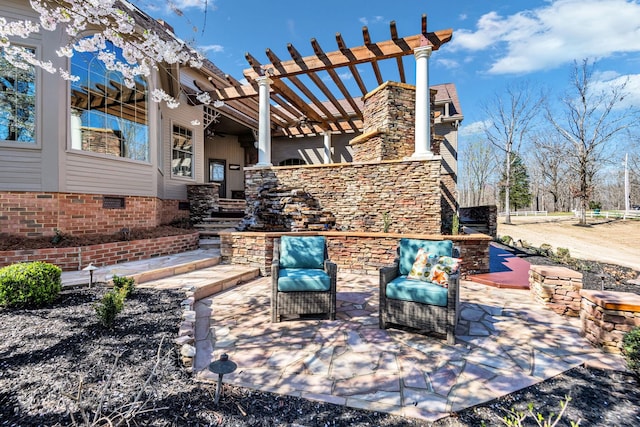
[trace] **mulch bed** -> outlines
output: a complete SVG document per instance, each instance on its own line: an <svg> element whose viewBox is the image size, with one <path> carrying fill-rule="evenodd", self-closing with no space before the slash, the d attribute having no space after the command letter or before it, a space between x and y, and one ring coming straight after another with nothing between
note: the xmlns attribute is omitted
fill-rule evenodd
<svg viewBox="0 0 640 427"><path fill-rule="evenodd" d="M640 392L638 379L629 373L579 367L541 383L488 403L464 410L432 424L385 414L229 386L224 387L222 399L217 406L214 402L215 387L193 383L190 375L181 368L173 341L181 315L179 303L184 298L181 292L138 289L128 300L113 329L104 329L97 321L94 306L106 290L101 287L65 291L53 305L37 308L0 309L0 426L117 425L182 426L198 425L235 427L246 426L458 426L503 425L501 419L511 407L524 412L529 403L544 414L560 411L560 403L568 393L572 398L564 418L557 426L569 426L569 420L580 421L583 426L640 426ZM585 287L600 287L601 278L585 275ZM621 283L616 289L637 292L636 286ZM549 262L529 254L531 262ZM523 425L536 425L530 417ZM615 274L628 274L614 267Z"/></svg>

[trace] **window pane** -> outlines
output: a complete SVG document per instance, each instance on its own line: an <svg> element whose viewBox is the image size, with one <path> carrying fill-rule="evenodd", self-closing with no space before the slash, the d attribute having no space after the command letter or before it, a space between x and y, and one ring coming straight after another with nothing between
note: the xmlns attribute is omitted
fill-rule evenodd
<svg viewBox="0 0 640 427"><path fill-rule="evenodd" d="M0 55L0 140L11 141L31 144L35 144L35 81L36 75L34 66L28 66L24 69L15 67ZM33 49L28 49L33 53Z"/></svg>
<svg viewBox="0 0 640 427"><path fill-rule="evenodd" d="M184 177L193 177L192 161L193 155L192 131L177 125L173 125L172 142L172 175Z"/></svg>
<svg viewBox="0 0 640 427"><path fill-rule="evenodd" d="M93 52L76 52L72 58L71 65L71 73L81 79L71 84L71 126L72 132L71 145L73 149L95 152L149 162L149 138L147 88L146 82L141 78L136 79L134 88L125 87L123 76L119 72L106 69L103 63L98 60ZM108 50L114 52L118 60L123 60L120 49L107 41Z"/></svg>

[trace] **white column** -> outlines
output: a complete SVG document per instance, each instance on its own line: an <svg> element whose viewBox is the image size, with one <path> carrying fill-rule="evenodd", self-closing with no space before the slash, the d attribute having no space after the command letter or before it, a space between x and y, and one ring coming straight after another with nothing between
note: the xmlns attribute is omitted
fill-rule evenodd
<svg viewBox="0 0 640 427"><path fill-rule="evenodd" d="M70 114L71 140L71 148L77 150L82 150L82 131L81 129L82 125L81 112L80 110L72 109Z"/></svg>
<svg viewBox="0 0 640 427"><path fill-rule="evenodd" d="M430 95L428 73L428 61L432 51L432 46L420 46L414 50L414 54L416 61L416 89L415 112L415 146L413 158L424 158L433 156L430 149L431 131Z"/></svg>
<svg viewBox="0 0 640 427"><path fill-rule="evenodd" d="M332 162L331 155L331 132L327 130L323 133L324 139L324 164L329 164Z"/></svg>
<svg viewBox="0 0 640 427"><path fill-rule="evenodd" d="M256 79L259 86L259 122L258 145L258 162L255 166L272 166L271 159L271 145L270 122L270 85L272 82L268 77L264 76Z"/></svg>

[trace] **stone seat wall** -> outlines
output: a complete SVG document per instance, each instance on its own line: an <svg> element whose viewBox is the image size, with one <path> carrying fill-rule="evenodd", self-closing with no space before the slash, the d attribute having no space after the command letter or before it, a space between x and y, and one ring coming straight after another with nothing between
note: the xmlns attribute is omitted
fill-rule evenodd
<svg viewBox="0 0 640 427"><path fill-rule="evenodd" d="M601 347L605 352L614 353L621 353L622 347L622 341L625 334L636 327L640 327L640 295L624 292L588 290L580 291L581 299L581 308L580 312L581 326L581 334L587 338L594 346Z"/></svg>

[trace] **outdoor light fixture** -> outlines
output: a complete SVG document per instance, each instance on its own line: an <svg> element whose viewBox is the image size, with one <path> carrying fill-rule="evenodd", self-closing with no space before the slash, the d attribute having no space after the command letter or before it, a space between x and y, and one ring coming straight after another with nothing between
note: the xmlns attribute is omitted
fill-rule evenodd
<svg viewBox="0 0 640 427"><path fill-rule="evenodd" d="M217 384L214 402L218 404L221 392L223 375L234 372L237 368L237 364L229 360L229 356L225 353L223 353L218 360L213 362L209 364L209 370L214 373L218 374L218 382Z"/></svg>
<svg viewBox="0 0 640 427"><path fill-rule="evenodd" d="M93 282L93 274L94 270L97 270L97 266L96 268L92 263L88 263L90 264L83 268L83 271L89 271L90 277L89 289L90 287L91 289Z"/></svg>

